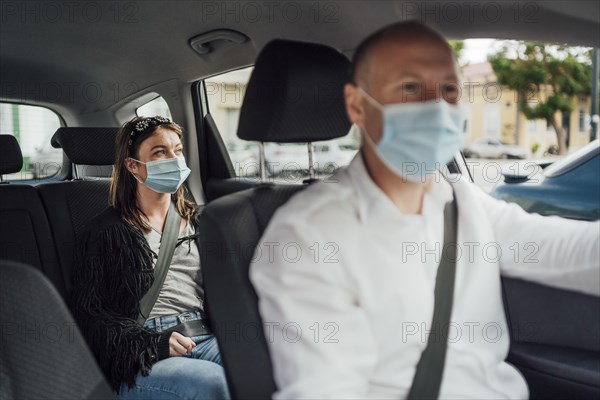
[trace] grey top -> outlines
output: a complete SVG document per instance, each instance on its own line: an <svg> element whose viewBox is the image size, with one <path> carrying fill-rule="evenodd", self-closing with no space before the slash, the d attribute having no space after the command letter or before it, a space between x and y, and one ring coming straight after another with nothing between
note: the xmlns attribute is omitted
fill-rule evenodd
<svg viewBox="0 0 600 400"><path fill-rule="evenodd" d="M178 314L185 312L203 308L204 291L201 272L199 251L195 239L184 241L175 248L171 264L156 302L150 313L149 318L159 317ZM153 229L149 233L144 235L152 250L158 255L161 237L161 233ZM184 230L177 236L180 238L194 234L194 228L188 223ZM156 263L156 255L153 262Z"/></svg>

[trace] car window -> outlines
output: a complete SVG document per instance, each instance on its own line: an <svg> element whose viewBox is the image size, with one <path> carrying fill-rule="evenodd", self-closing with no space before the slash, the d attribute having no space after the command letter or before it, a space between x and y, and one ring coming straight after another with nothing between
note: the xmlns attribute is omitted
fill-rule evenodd
<svg viewBox="0 0 600 400"><path fill-rule="evenodd" d="M247 142L237 138L237 130L240 112L246 89L253 67L249 67L215 76L205 80L206 90L209 110L218 128L233 163L237 176L244 177L257 177L259 173L259 144L255 142ZM270 143L265 145L265 156L267 164L267 174L270 180L291 183L300 183L308 177L308 148L306 144L284 144ZM324 178L332 174L337 168L349 164L359 148L360 140L358 133L354 132L344 137L324 143L313 143L313 162L317 178Z"/></svg>
<svg viewBox="0 0 600 400"><path fill-rule="evenodd" d="M600 165L600 151L596 151L593 157L582 163L580 167L577 167L576 179L581 182L598 182L599 177Z"/></svg>
<svg viewBox="0 0 600 400"><path fill-rule="evenodd" d="M572 171L580 165L587 163L590 159L597 158L600 151L600 140L595 140L584 147L572 153L566 157L554 163L544 170L544 175L548 177L556 177ZM597 179L599 174L597 169L595 172L595 178ZM589 164L593 166L593 163Z"/></svg>
<svg viewBox="0 0 600 400"><path fill-rule="evenodd" d="M63 161L63 150L53 148L50 143L51 137L61 125L60 119L56 113L44 107L9 103L0 103L0 134L6 134L15 136L20 145L23 156L23 166L20 172L3 176L4 180L24 180L48 178L58 174L61 170Z"/></svg>
<svg viewBox="0 0 600 400"><path fill-rule="evenodd" d="M159 96L154 99L148 102L136 109L137 116L143 116L147 117L156 116L162 116L167 118L172 119L171 113L169 107L167 103L162 96Z"/></svg>

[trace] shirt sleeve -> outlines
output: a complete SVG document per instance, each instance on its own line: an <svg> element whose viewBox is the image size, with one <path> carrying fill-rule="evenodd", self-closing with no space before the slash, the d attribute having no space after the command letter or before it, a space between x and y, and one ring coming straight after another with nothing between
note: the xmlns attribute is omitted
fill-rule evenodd
<svg viewBox="0 0 600 400"><path fill-rule="evenodd" d="M501 273L506 276L524 279L564 289L600 296L600 221L593 222L572 220L554 216L543 216L526 212L518 205L493 198L476 187L472 187L491 223L496 242L494 244L500 253L499 261Z"/></svg>
<svg viewBox="0 0 600 400"><path fill-rule="evenodd" d="M343 257L332 261L315 250L326 243L315 234L314 229L303 223L271 226L259 244L259 251L250 269L250 277L259 297L259 307L263 320L266 339L270 348L278 391L273 397L277 399L290 398L366 398L369 386L368 378L376 362L377 349L367 316L353 293L344 269Z"/></svg>

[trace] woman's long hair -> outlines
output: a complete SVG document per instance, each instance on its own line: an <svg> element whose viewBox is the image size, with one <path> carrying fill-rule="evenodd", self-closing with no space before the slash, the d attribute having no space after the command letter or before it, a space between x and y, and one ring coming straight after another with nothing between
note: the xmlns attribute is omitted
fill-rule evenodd
<svg viewBox="0 0 600 400"><path fill-rule="evenodd" d="M176 123L164 123L155 126L151 126L142 132L131 136L131 133L138 122L148 119L147 117L136 117L121 127L116 139L115 163L112 173L112 179L110 187L110 197L111 205L120 213L123 220L131 224L146 234L152 229L142 216L147 217L138 206L137 199L137 181L133 175L126 167L126 161L128 157L137 159L137 151L141 143L153 134L159 128L168 129L176 133L181 141L183 134L182 128ZM175 193L171 194L171 198L181 216L189 222L197 210L197 206L185 197L185 186L181 185Z"/></svg>

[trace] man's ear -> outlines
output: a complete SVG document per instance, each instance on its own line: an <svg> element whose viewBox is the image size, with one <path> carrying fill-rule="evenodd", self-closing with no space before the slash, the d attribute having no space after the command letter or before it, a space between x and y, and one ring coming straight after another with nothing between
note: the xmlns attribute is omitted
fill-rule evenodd
<svg viewBox="0 0 600 400"><path fill-rule="evenodd" d="M364 127L364 121L365 119L363 103L363 99L359 91L357 86L353 83L347 83L344 88L344 93L346 109L349 119L353 123L361 127Z"/></svg>

